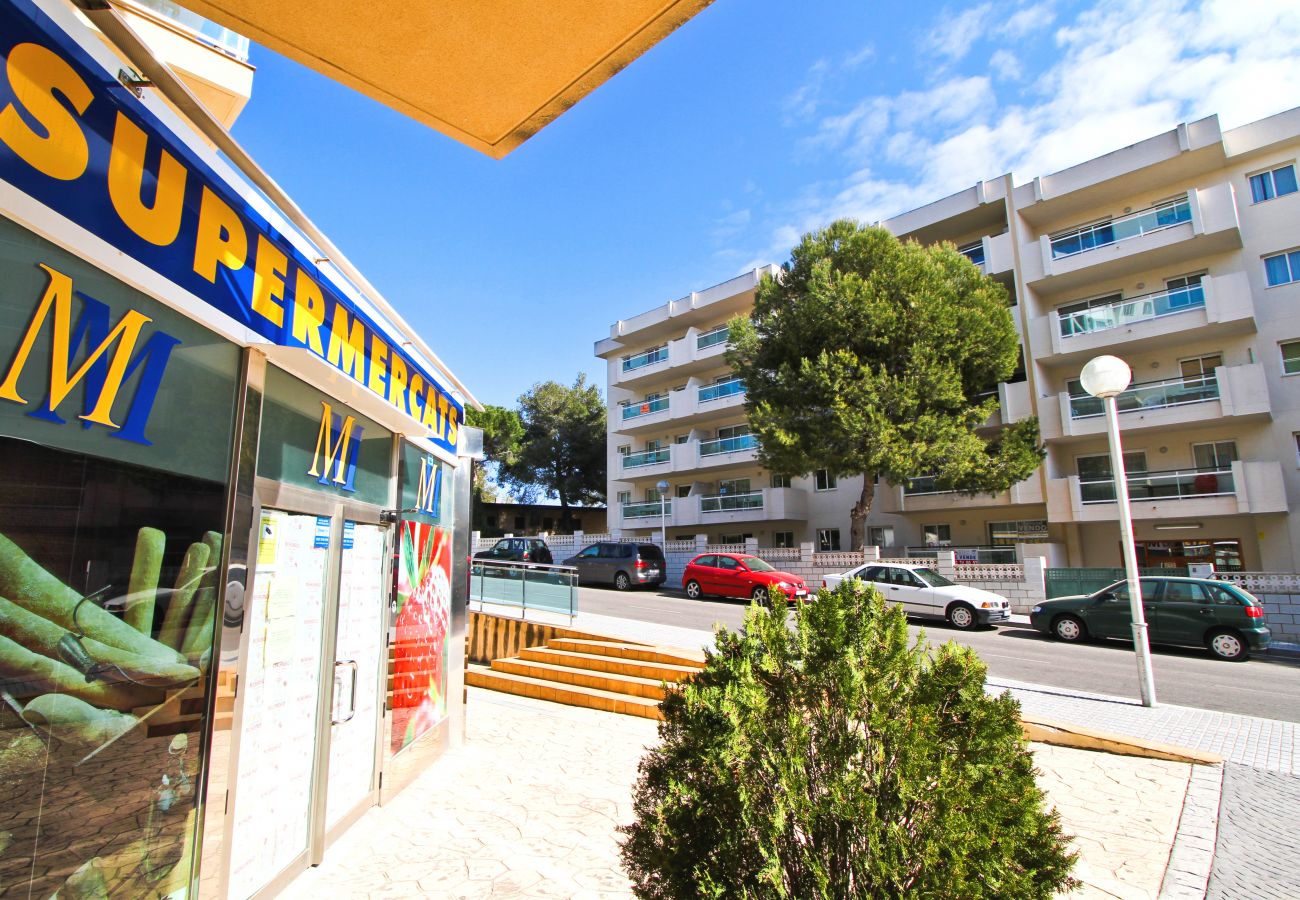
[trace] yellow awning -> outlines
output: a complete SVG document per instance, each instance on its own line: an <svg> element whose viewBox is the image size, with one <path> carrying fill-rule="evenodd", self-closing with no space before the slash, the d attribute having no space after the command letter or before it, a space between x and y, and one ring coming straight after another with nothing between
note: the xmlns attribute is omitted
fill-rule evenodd
<svg viewBox="0 0 1300 900"><path fill-rule="evenodd" d="M463 0L459 2L363 2L356 0L319 0L310 4L288 0L181 0L194 11L491 156L500 159L709 4L709 0Z"/></svg>

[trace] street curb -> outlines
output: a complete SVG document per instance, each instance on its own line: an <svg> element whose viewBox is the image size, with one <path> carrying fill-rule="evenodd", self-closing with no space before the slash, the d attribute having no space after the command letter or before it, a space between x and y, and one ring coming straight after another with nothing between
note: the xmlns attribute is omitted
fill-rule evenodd
<svg viewBox="0 0 1300 900"><path fill-rule="evenodd" d="M1223 759L1216 754L1179 746L1150 741L1049 719L1037 718L1030 719L1022 717L1021 722L1026 738L1030 741L1074 748L1146 758L1187 763L1197 766L1218 766L1221 770Z"/></svg>
<svg viewBox="0 0 1300 900"><path fill-rule="evenodd" d="M1213 766L1193 766L1182 811L1159 895L1160 900L1204 900L1211 875L1217 842L1218 818L1222 792L1224 767L1220 764Z"/></svg>

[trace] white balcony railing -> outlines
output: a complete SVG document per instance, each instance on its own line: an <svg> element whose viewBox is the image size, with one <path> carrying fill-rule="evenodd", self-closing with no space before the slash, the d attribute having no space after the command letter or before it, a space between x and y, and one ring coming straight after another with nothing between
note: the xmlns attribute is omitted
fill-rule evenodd
<svg viewBox="0 0 1300 900"><path fill-rule="evenodd" d="M623 456L622 469L629 469L653 465L670 461L670 448L660 448L636 453L630 453Z"/></svg>
<svg viewBox="0 0 1300 900"><path fill-rule="evenodd" d="M1231 468L1217 468L1131 473L1126 477L1131 502L1172 499L1186 499L1235 494L1234 474ZM1114 477L1095 479L1079 479L1080 496L1083 504L1115 502Z"/></svg>
<svg viewBox="0 0 1300 900"><path fill-rule="evenodd" d="M1200 376L1179 378L1133 385L1116 397L1117 408L1120 413L1170 407L1211 401L1220 399L1220 387L1215 373ZM1079 419L1105 415L1102 399L1086 395L1071 395L1069 402L1071 419Z"/></svg>
<svg viewBox="0 0 1300 900"><path fill-rule="evenodd" d="M703 350L707 348L718 344L727 342L729 339L729 326L723 325L701 334L697 336L696 346L696 350Z"/></svg>
<svg viewBox="0 0 1300 900"><path fill-rule="evenodd" d="M1066 338L1126 326L1192 310L1204 308L1206 304L1205 293L1200 283L1184 287L1127 298L1113 303L1059 315L1059 326L1061 337Z"/></svg>
<svg viewBox="0 0 1300 900"><path fill-rule="evenodd" d="M764 496L762 491L741 494L708 496L701 497L701 512L721 512L741 510L755 510L764 508Z"/></svg>
<svg viewBox="0 0 1300 900"><path fill-rule="evenodd" d="M622 358L622 372L631 372L659 362L666 361L669 357L669 352L667 344L641 353Z"/></svg>
<svg viewBox="0 0 1300 900"><path fill-rule="evenodd" d="M655 398L626 404L622 407L621 414L622 421L626 421L661 411L668 408L670 400L666 395Z"/></svg>
<svg viewBox="0 0 1300 900"><path fill-rule="evenodd" d="M622 518L627 519L656 517L671 515L672 509L672 500L652 501L622 504Z"/></svg>
<svg viewBox="0 0 1300 900"><path fill-rule="evenodd" d="M1057 259L1085 252L1193 220L1189 198L1185 196L1116 219L1080 227L1052 237L1050 241L1052 258Z"/></svg>
<svg viewBox="0 0 1300 900"><path fill-rule="evenodd" d="M698 402L706 402L744 393L745 389L743 382L739 379L732 379L727 381L711 384L698 389Z"/></svg>
<svg viewBox="0 0 1300 900"><path fill-rule="evenodd" d="M702 457L745 450L757 449L758 443L756 436L751 433L739 436L700 442L699 455Z"/></svg>

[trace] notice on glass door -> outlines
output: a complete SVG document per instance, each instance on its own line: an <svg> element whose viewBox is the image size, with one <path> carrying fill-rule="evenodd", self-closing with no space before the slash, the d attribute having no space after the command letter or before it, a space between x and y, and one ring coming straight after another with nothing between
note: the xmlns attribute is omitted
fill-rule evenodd
<svg viewBox="0 0 1300 900"><path fill-rule="evenodd" d="M263 513L249 608L248 654L239 737L238 777L235 790L235 824L231 863L230 896L250 896L271 880L307 847L319 684L323 599L328 550L317 546L317 518L270 510Z"/></svg>

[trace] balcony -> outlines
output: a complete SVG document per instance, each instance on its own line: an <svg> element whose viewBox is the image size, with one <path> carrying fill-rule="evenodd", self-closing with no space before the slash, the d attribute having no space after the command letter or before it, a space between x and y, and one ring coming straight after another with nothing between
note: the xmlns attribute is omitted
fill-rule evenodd
<svg viewBox="0 0 1300 900"><path fill-rule="evenodd" d="M625 403L621 407L620 415L623 422L627 422L667 411L670 407L670 396L660 396L655 398ZM656 422L663 420L666 416L657 418Z"/></svg>
<svg viewBox="0 0 1300 900"><path fill-rule="evenodd" d="M1236 461L1229 467L1215 469L1188 469L1128 474L1130 504L1134 520L1155 520L1167 518L1203 517L1287 512L1285 485L1280 463L1276 461ZM1047 502L1049 520L1062 522L1117 521L1113 478L1083 480L1073 475L1066 478L1050 478Z"/></svg>
<svg viewBox="0 0 1300 900"><path fill-rule="evenodd" d="M807 494L802 490L790 488L764 488L759 491L728 495L680 497L667 501L666 524L670 527L704 527L740 523L807 520ZM624 527L635 528L658 528L660 513L659 502L624 504L621 508L621 516Z"/></svg>
<svg viewBox="0 0 1300 900"><path fill-rule="evenodd" d="M635 372L644 368L668 361L669 354L667 345L658 347L623 358L620 367L623 373Z"/></svg>
<svg viewBox="0 0 1300 900"><path fill-rule="evenodd" d="M1019 422L1033 414L1028 381L1008 382L999 383L997 390L999 401L998 411L985 423L985 427L995 427Z"/></svg>
<svg viewBox="0 0 1300 900"><path fill-rule="evenodd" d="M707 349L716 346L720 344L724 345L728 342L730 334L728 326L724 325L699 334L696 338L696 350L698 351Z"/></svg>
<svg viewBox="0 0 1300 900"><path fill-rule="evenodd" d="M746 392L743 382L736 377L726 381L714 383L698 389L698 402L702 404L708 402L734 396Z"/></svg>
<svg viewBox="0 0 1300 900"><path fill-rule="evenodd" d="M1012 486L1009 490L996 493L971 496L938 488L932 476L913 479L904 486L881 485L878 489L881 512L898 514L958 510L996 509L1002 507L1042 504L1044 500L1041 477L1036 471L1029 479Z"/></svg>
<svg viewBox="0 0 1300 900"><path fill-rule="evenodd" d="M1224 182L1203 190L1190 189L1185 197L1104 222L1077 227L1053 236L1040 236L1037 253L1032 245L1021 248L1025 279L1040 295L1078 289L1102 279L1115 278L1154 268L1179 265L1209 254L1242 247L1242 243L1232 183Z"/></svg>
<svg viewBox="0 0 1300 900"><path fill-rule="evenodd" d="M1272 414L1263 364L1254 363L1240 366L1217 367L1212 374L1135 384L1117 397L1121 429L1167 430L1215 422L1228 418L1241 420L1266 419ZM1054 402L1044 402L1040 408L1040 427L1044 440L1098 436L1106 433L1102 401L1087 395L1076 397L1062 391Z"/></svg>
<svg viewBox="0 0 1300 900"><path fill-rule="evenodd" d="M643 468L669 462L671 458L670 448L665 447L636 453L622 455L622 467L624 471Z"/></svg>
<svg viewBox="0 0 1300 900"><path fill-rule="evenodd" d="M1053 363L1076 362L1080 365L1101 352L1116 352L1127 346L1140 346L1144 349L1178 346L1185 343L1190 332L1223 335L1249 333L1256 329L1253 300L1247 275L1243 271L1203 278L1198 286L1127 297L1109 305L1064 315L1054 310L1050 314L1032 319L1029 324L1034 358Z"/></svg>

